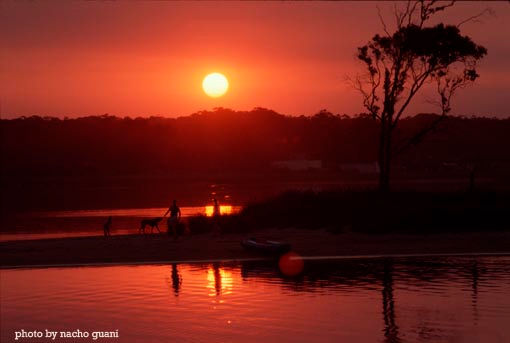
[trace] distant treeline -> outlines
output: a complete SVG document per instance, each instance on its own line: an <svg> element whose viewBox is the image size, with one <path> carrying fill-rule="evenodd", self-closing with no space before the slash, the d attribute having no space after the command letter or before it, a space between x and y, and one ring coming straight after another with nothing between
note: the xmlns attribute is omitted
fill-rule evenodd
<svg viewBox="0 0 510 343"><path fill-rule="evenodd" d="M259 107L251 111L236 111L220 108L213 111L203 111L189 116L176 118L151 117L147 118L121 118L109 115L64 119L34 116L0 121L2 174L6 176L33 175L135 175L159 174L164 175L193 173L262 171L272 169L273 161L301 159L321 160L325 170L337 170L342 164L373 162L377 161L378 123L365 114L352 117L322 111L312 116L287 116ZM496 171L508 167L510 163L510 119L449 117L434 131L417 144L409 148L395 159L396 169L419 170L477 165L482 169ZM396 135L396 141L411 137L422 127L436 118L434 114L420 114L403 120Z"/></svg>

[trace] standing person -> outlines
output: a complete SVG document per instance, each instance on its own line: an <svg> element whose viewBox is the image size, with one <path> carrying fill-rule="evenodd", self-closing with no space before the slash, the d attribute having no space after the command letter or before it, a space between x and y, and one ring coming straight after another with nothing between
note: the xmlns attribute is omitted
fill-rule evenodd
<svg viewBox="0 0 510 343"><path fill-rule="evenodd" d="M217 217L221 215L220 208L218 201L216 198L213 198L214 205L213 210L213 217Z"/></svg>
<svg viewBox="0 0 510 343"><path fill-rule="evenodd" d="M104 232L104 236L106 237L111 236L110 229L111 229L112 221L112 216L109 216L107 220L103 226Z"/></svg>
<svg viewBox="0 0 510 343"><path fill-rule="evenodd" d="M179 221L181 217L181 212L180 208L176 205L176 200L173 200L173 204L171 205L167 211L164 216L166 216L169 212L171 216L167 219L168 233L168 234L173 233L175 239L177 239L178 235L178 227Z"/></svg>
<svg viewBox="0 0 510 343"><path fill-rule="evenodd" d="M213 198L214 205L213 209L212 220L212 226L213 224L212 230L215 235L220 235L221 233L221 228L219 222L219 218L221 215L220 206L217 199Z"/></svg>

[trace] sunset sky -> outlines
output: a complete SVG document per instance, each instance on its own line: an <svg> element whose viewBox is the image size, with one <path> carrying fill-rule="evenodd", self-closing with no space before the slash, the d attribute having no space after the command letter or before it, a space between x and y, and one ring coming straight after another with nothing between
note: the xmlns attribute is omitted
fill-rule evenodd
<svg viewBox="0 0 510 343"><path fill-rule="evenodd" d="M104 114L139 116L160 115L173 117L218 107L246 110L259 106L290 115L313 114L324 108L336 113L354 114L362 111L360 96L346 84L345 77L364 71L355 56L357 47L367 42L374 34L382 31L374 2L135 2L25 2L1 1L0 6L0 85L1 117L8 118L33 114L68 117ZM481 77L475 85L463 91L453 102L453 114L507 117L510 113L508 98L510 79L510 4L506 2L463 2L447 12L445 22L456 23L490 6L495 15L486 17L481 22L465 24L461 30L489 50L479 70ZM202 89L202 79L210 72L221 72L229 79L229 90L224 96L217 98L206 97ZM418 98L410 112L435 110L423 96ZM391 24L390 4L382 1L379 5Z"/></svg>

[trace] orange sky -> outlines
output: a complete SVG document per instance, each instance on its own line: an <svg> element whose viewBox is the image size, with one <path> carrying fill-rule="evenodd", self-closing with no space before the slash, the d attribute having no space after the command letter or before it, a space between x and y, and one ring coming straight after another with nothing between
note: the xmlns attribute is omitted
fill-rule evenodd
<svg viewBox="0 0 510 343"><path fill-rule="evenodd" d="M36 114L68 117L108 113L118 115L153 115L176 116L221 106L243 111L258 106L269 108L285 114L313 114L324 108L336 113L354 114L362 111L358 94L347 86L344 77L363 70L355 57L356 47L366 42L373 34L382 31L374 2L126 2L13 2L1 1L0 6L0 97L2 118ZM463 26L463 31L490 51L480 69L481 77L475 86L465 90L455 99L453 113L508 116L510 112L507 97L510 80L510 41L507 34L510 29L510 5L506 2L491 3L460 3L448 13L448 22L456 23L490 5L497 17L488 17L481 23L473 23ZM201 89L202 77L213 71L223 72L230 80L230 88L226 96L214 99L207 97ZM433 111L433 107L421 96L410 111ZM389 3L378 3L382 9L388 9Z"/></svg>

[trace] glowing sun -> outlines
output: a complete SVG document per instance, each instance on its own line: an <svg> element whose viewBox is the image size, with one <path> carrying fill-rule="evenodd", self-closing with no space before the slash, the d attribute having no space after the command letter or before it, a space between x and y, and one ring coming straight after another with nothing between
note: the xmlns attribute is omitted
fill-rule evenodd
<svg viewBox="0 0 510 343"><path fill-rule="evenodd" d="M208 96L213 97L219 97L223 95L227 92L229 85L227 78L223 74L215 72L207 75L203 80L202 85L204 91Z"/></svg>

